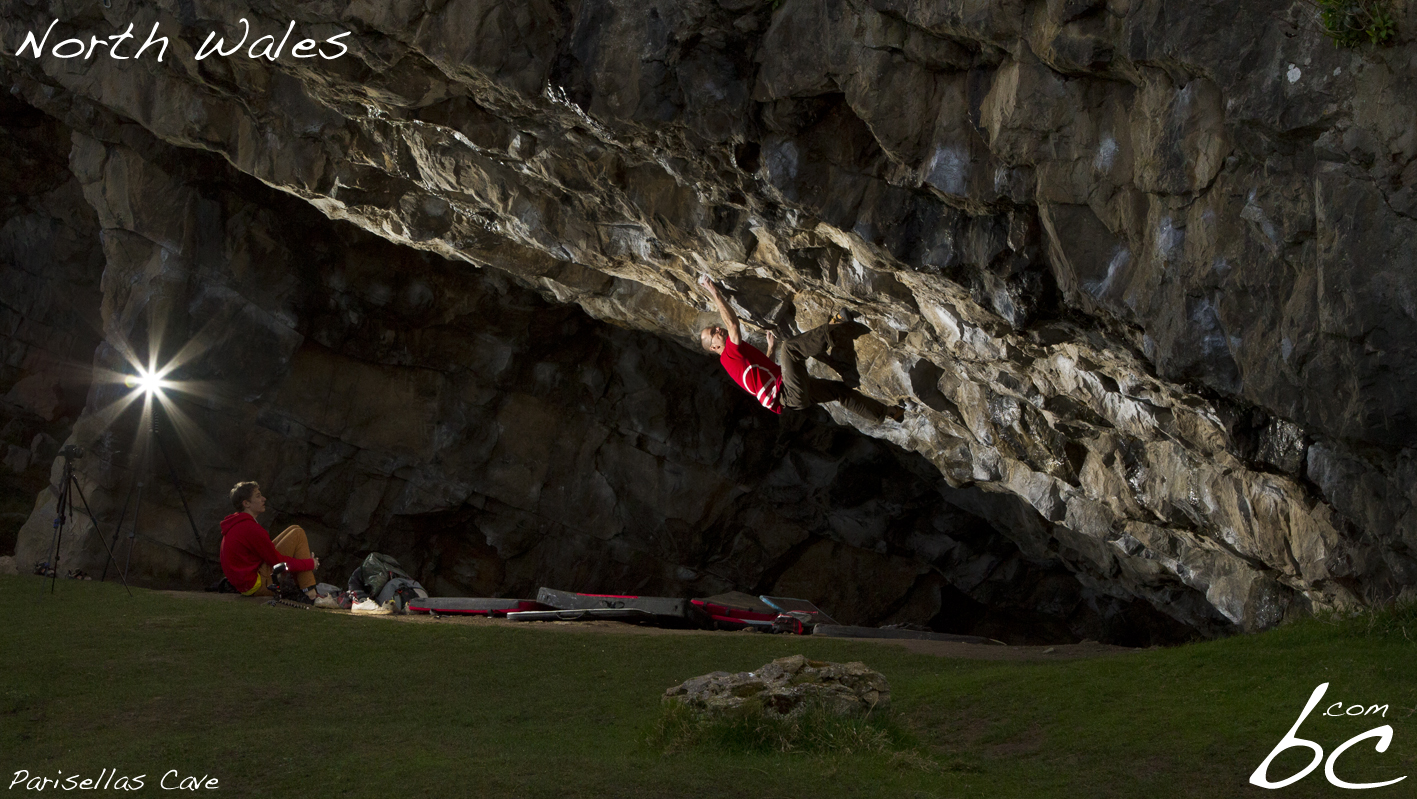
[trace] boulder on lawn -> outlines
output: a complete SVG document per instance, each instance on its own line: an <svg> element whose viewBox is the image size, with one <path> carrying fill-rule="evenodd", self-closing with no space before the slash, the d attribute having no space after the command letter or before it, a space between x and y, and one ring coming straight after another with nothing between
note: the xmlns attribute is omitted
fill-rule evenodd
<svg viewBox="0 0 1417 799"><path fill-rule="evenodd" d="M840 663L812 660L800 655L778 659L752 672L716 672L693 678L667 690L663 696L704 714L717 715L759 711L770 715L793 716L816 706L836 715L863 715L873 710L887 710L890 704L890 689L885 676L859 662Z"/></svg>

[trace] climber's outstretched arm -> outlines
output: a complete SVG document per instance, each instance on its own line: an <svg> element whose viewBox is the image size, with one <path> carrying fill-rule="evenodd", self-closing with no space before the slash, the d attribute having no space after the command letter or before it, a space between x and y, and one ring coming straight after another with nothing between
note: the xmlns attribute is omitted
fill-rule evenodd
<svg viewBox="0 0 1417 799"><path fill-rule="evenodd" d="M707 275L701 277L699 283L706 291L714 303L722 319L727 336L734 345L740 345L742 340L739 320L723 298L717 287Z"/></svg>

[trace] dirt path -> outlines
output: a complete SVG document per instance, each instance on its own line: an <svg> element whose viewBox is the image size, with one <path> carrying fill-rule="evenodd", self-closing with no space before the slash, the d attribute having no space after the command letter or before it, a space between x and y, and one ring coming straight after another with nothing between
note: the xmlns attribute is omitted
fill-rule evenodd
<svg viewBox="0 0 1417 799"><path fill-rule="evenodd" d="M1039 660L1043 661L1080 659L1143 651L1135 649L1092 642L1046 646L1013 646L903 639L832 638L834 640L903 647L911 652L947 658L1010 661ZM749 630L730 632L667 628L603 620L572 622L519 622L475 616L434 616L427 614L387 615L354 614L349 611L312 609L308 612L357 616L374 622L520 628L577 634L710 636L763 634ZM263 607L265 601L231 594L178 591L161 591L179 600L227 601L244 603L253 608Z"/></svg>

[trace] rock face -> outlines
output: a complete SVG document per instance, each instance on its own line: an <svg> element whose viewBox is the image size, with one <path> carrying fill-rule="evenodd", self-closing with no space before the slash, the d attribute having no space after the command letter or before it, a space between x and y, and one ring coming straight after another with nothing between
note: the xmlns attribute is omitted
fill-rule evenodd
<svg viewBox="0 0 1417 799"><path fill-rule="evenodd" d="M839 663L811 660L801 655L776 659L753 672L715 672L688 680L665 691L664 699L680 703L704 715L721 716L756 712L772 716L796 716L817 707L835 715L864 715L870 712L890 710L890 687L884 676L859 662Z"/></svg>
<svg viewBox="0 0 1417 799"><path fill-rule="evenodd" d="M83 410L91 380L88 366L101 339L99 278L104 262L97 217L84 199L79 183L68 169L70 132L58 121L8 96L0 97L0 266L0 450L0 552L13 552L20 527L30 515L60 447Z"/></svg>
<svg viewBox="0 0 1417 799"><path fill-rule="evenodd" d="M516 585L501 552L544 565L567 562L561 530L609 543L644 517L611 514L597 459L660 459L663 430L732 401L732 386L665 401L667 354L599 370L623 382L583 382L588 410L613 383L634 453L595 443L597 423L540 400L539 387L573 383L587 353L526 373L529 351L489 344L458 318L478 314L480 293L441 305L450 268L413 250L484 268L599 319L690 344L707 306L692 286L702 271L722 279L749 322L788 296L801 330L841 305L858 311L872 331L856 345L864 392L913 407L904 425L873 427L833 407L836 420L919 454L945 483L949 505L987 520L1028 563L1066 567L1051 619L1109 597L1109 614L1142 601L1197 631L1266 628L1293 611L1382 601L1417 583L1413 394L1417 323L1412 271L1417 145L1409 46L1339 51L1321 36L1305 3L788 0L784 3L452 0L435 4L175 3L71 7L56 0L19 7L0 21L1 65L13 93L75 132L70 167L104 230L104 334L96 362L119 366L115 340L143 341L154 318L173 342L197 338L207 350L191 370L249 406L245 416L189 409L214 441L253 448L309 515L356 546L456 529L487 507L525 510L562 491L573 517L522 518L465 540L466 559L495 565L458 576L457 586ZM164 147L215 152L241 172L391 242L358 258L331 250L322 268L249 231L272 228L275 203L233 204ZM818 519L791 548L804 573L911 583L905 563L858 567L865 551L889 559L898 540L923 564L949 557L943 538L901 532L873 509L874 530ZM698 586L675 523L733 494L669 468L623 492L665 519L654 531L662 558L692 571L674 584ZM34 58L11 49L58 18L51 41L160 25L171 37L166 60ZM237 40L245 17L256 36L295 25L316 40L350 30L348 55L332 60L194 57L208 31ZM917 573L943 608L954 590L976 602L997 571L974 583L933 567ZM98 436L110 390L98 387L75 435ZM1048 607L1049 581L1029 572L1030 610ZM147 566L180 574L193 560L175 549ZM730 547L718 550L728 565L771 559ZM561 430L576 432L511 440L490 430ZM20 535L22 548L42 535L42 506ZM797 464L779 486L819 485ZM771 501L741 523L770 530ZM236 476L210 456L193 471ZM694 432L703 448L725 440L710 427ZM753 567L795 586L791 568ZM98 471L124 466L116 443Z"/></svg>
<svg viewBox="0 0 1417 799"><path fill-rule="evenodd" d="M394 245L342 223L331 225L306 204L258 184L209 156L181 153L128 129L120 146L75 134L72 163L109 242L104 313L112 342L147 342L157 307L165 339L189 343L197 355L168 378L199 393L172 391L172 407L159 413L160 432L175 460L175 485L159 452L145 471L137 405L114 414L129 389L101 379L73 438L92 450L77 472L105 532L114 529L136 473L148 474L134 563L144 579L183 584L212 581L219 520L230 511L223 490L240 479L259 479L274 511L269 527L302 524L336 583L372 549L394 554L437 594L528 596L544 583L581 590L683 595L736 588L807 596L856 622L912 621L1021 641L1094 637L1145 643L1183 638L1187 628L1138 603L1080 584L1057 558L1027 556L982 518L950 501L929 464L917 456L833 426L824 414L796 417L782 427L727 381L712 361L651 335L598 324L575 307L554 305L499 275ZM45 491L18 547L21 564L43 559L52 541L53 493ZM97 574L105 561L102 543L93 536L69 536L61 561ZM98 364L114 372L125 369L120 348L104 346ZM154 259L152 242L167 234L182 251ZM194 537L175 489L190 500L199 530Z"/></svg>

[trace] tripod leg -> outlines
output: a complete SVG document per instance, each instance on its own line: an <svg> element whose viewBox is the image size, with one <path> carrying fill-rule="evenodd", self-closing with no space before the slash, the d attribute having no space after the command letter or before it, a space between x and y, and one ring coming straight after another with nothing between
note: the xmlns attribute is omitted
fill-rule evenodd
<svg viewBox="0 0 1417 799"><path fill-rule="evenodd" d="M68 496L68 482L66 479L56 501L56 517L54 523L55 531L52 556L49 560L49 565L52 572L51 579L51 595L56 591L57 574L62 543L62 534L66 521L65 513ZM66 478L71 474L67 459L64 472Z"/></svg>
<svg viewBox="0 0 1417 799"><path fill-rule="evenodd" d="M70 492L77 492L90 521L94 532L98 534L99 543L104 543L96 520L76 477L71 474ZM105 543L108 559L105 563L105 575L109 561L116 563L116 558L112 548ZM123 579L123 584L131 597L131 590L126 581L126 575L120 575Z"/></svg>
<svg viewBox="0 0 1417 799"><path fill-rule="evenodd" d="M135 546L139 515L141 507L141 503L143 491L143 482L138 482L136 487L137 499L135 506L135 513L132 528L129 535L129 547L124 566L123 573L123 578L126 586L126 577L128 576L131 559Z"/></svg>
<svg viewBox="0 0 1417 799"><path fill-rule="evenodd" d="M126 518L126 513L133 496L137 483L136 478L130 485L129 491L125 497L125 502L123 507L112 538L111 544L108 548L113 564L117 566L116 557L113 553L117 550L121 533L121 529ZM108 568L108 561L106 561L100 581L105 581Z"/></svg>
<svg viewBox="0 0 1417 799"><path fill-rule="evenodd" d="M162 437L154 423L153 433L159 448L169 469L170 481L182 504L192 530L198 553L204 561L208 560L205 553L197 526L184 495L179 486L175 468L166 448Z"/></svg>

